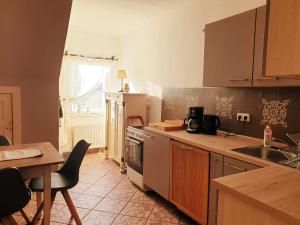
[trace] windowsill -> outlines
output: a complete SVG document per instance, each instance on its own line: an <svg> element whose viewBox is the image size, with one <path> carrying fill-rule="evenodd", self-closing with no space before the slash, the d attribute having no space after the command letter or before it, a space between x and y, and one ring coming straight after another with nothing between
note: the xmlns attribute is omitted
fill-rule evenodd
<svg viewBox="0 0 300 225"><path fill-rule="evenodd" d="M82 117L80 118L85 117L100 117L105 115L105 113L101 112L97 113L71 113L68 115L72 118L75 118Z"/></svg>

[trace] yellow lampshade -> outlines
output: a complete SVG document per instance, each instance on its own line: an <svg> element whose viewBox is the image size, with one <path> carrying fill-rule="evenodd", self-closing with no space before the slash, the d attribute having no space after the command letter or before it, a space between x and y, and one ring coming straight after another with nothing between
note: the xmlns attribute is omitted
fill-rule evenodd
<svg viewBox="0 0 300 225"><path fill-rule="evenodd" d="M127 77L126 71L122 69L120 70L118 70L117 77L117 78L122 79L126 79Z"/></svg>

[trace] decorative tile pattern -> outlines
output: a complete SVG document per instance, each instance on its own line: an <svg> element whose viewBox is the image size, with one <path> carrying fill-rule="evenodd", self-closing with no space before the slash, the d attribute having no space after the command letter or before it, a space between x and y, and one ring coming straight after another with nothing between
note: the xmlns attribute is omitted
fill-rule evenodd
<svg viewBox="0 0 300 225"><path fill-rule="evenodd" d="M228 97L230 98L224 97L222 97L216 96L216 109L217 115L230 119L232 119L232 113L233 97Z"/></svg>
<svg viewBox="0 0 300 225"><path fill-rule="evenodd" d="M149 216L154 206L153 204L142 203L134 202L129 202L122 211L121 213L122 215L133 216L135 217L147 219Z"/></svg>
<svg viewBox="0 0 300 225"><path fill-rule="evenodd" d="M287 117L287 113L288 107L290 100L285 100L281 101L277 100L271 101L267 101L266 99L262 99L262 103L263 107L262 117L261 124L278 125L287 128L287 120L286 122Z"/></svg>
<svg viewBox="0 0 300 225"><path fill-rule="evenodd" d="M188 112L189 107L202 105L200 103L200 96L185 96L186 104L186 112Z"/></svg>
<svg viewBox="0 0 300 225"><path fill-rule="evenodd" d="M171 97L167 97L164 102L164 110L169 111L175 111L175 98Z"/></svg>

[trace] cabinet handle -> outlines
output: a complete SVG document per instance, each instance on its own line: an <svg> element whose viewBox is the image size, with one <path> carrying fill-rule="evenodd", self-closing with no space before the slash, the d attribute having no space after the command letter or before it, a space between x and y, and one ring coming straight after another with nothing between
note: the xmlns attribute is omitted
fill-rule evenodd
<svg viewBox="0 0 300 225"><path fill-rule="evenodd" d="M228 81L235 82L244 82L242 81L246 82L250 80L247 78L243 78L245 79L231 79Z"/></svg>
<svg viewBox="0 0 300 225"><path fill-rule="evenodd" d="M261 77L254 79L258 81L274 80L300 80L300 76L299 78L295 77Z"/></svg>
<svg viewBox="0 0 300 225"><path fill-rule="evenodd" d="M270 81L274 80L278 80L281 78L277 77L258 77L260 78L256 78L255 80L260 81L265 81L272 80Z"/></svg>
<svg viewBox="0 0 300 225"><path fill-rule="evenodd" d="M182 149L192 150L193 148L189 146L183 145L181 145Z"/></svg>
<svg viewBox="0 0 300 225"><path fill-rule="evenodd" d="M236 169L243 172L248 170L246 169L244 169L233 165L228 163L226 163L223 165L230 167L234 169Z"/></svg>

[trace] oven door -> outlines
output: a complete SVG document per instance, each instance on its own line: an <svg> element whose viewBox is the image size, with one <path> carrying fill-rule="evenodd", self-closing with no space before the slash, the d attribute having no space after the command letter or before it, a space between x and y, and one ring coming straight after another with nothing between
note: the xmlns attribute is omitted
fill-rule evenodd
<svg viewBox="0 0 300 225"><path fill-rule="evenodd" d="M142 175L143 175L143 142L129 137L127 137L126 140L126 158L127 166L131 168Z"/></svg>

